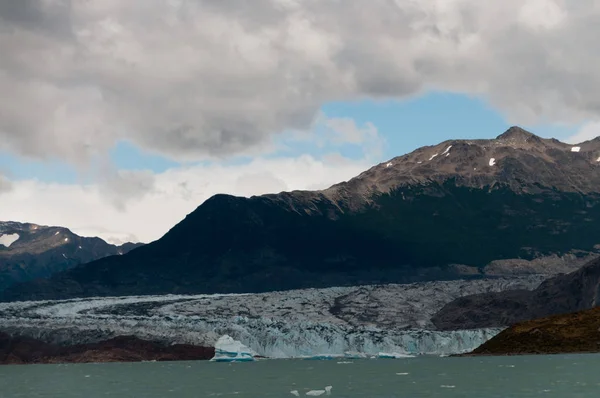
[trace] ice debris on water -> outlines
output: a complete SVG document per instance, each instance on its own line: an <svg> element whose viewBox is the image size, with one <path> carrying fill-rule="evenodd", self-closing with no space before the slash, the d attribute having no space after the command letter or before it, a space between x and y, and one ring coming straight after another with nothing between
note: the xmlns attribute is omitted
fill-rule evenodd
<svg viewBox="0 0 600 398"><path fill-rule="evenodd" d="M398 359L409 358L413 358L416 356L405 353L386 353L380 352L377 356L378 358L383 359Z"/></svg>
<svg viewBox="0 0 600 398"><path fill-rule="evenodd" d="M255 353L240 342L227 335L220 337L215 345L215 356L210 360L217 362L246 362L255 361Z"/></svg>
<svg viewBox="0 0 600 398"><path fill-rule="evenodd" d="M289 392L291 393L291 394L298 397L300 396L299 392L297 390L293 390Z"/></svg>
<svg viewBox="0 0 600 398"><path fill-rule="evenodd" d="M326 389L320 390L312 390L307 392L306 395L309 396L320 396L325 394L326 395L331 395L332 386L328 386L324 388Z"/></svg>

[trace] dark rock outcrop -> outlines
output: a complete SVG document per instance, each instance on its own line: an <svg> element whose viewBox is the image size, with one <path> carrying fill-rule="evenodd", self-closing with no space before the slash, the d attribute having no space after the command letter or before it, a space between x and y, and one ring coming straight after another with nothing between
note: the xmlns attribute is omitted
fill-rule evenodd
<svg viewBox="0 0 600 398"><path fill-rule="evenodd" d="M481 276L490 261L506 259L531 259L575 253L587 256L596 251L600 238L597 226L600 214L600 138L573 146L554 140L541 138L514 126L494 140L453 140L420 149L375 166L352 179L321 191L297 191L246 198L218 195L209 199L159 240L121 256L102 259L73 269L48 279L17 285L1 294L3 300L49 299L91 296L180 293L257 292L298 288L422 281L463 277L467 269L470 278Z"/></svg>
<svg viewBox="0 0 600 398"><path fill-rule="evenodd" d="M42 226L36 224L0 221L0 291L16 283L47 277L59 272L73 268L78 265L113 255L123 255L142 244L129 243L119 246L110 244L99 238L90 238L78 236L66 228Z"/></svg>
<svg viewBox="0 0 600 398"><path fill-rule="evenodd" d="M532 291L521 290L490 293L461 297L444 306L431 320L438 329L449 330L507 326L520 322L545 317L556 314L564 314L589 309L600 305L600 257L590 262L579 270L569 274L556 276L545 281L536 289Z"/></svg>
<svg viewBox="0 0 600 398"><path fill-rule="evenodd" d="M511 355L536 354L585 353L600 352L600 306L596 308L569 314L563 314L519 323L505 330L466 356L481 355Z"/></svg>
<svg viewBox="0 0 600 398"><path fill-rule="evenodd" d="M156 361L197 360L208 360L214 356L215 349L184 344L166 345L161 343L142 340L138 338L129 336L123 336L96 343L67 346L60 346L46 343L29 337L11 336L0 332L0 364L82 363L99 362L123 362Z"/></svg>

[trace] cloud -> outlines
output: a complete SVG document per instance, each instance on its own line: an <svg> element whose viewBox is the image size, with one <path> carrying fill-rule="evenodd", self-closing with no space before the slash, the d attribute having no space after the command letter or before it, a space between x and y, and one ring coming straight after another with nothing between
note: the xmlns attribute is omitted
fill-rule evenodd
<svg viewBox="0 0 600 398"><path fill-rule="evenodd" d="M120 139L127 139L144 148L180 160L222 158L249 151L254 154L271 151L273 136L287 130L307 130L313 123L321 105L327 101L411 96L433 88L482 96L507 115L510 123L560 122L573 123L600 116L599 52L593 50L600 35L600 9L593 0L506 0L492 3L478 0L372 0L366 7L364 0L257 0L250 2L239 0L103 0L21 0L0 2L0 90L7 94L0 99L0 148L35 157L57 157L81 164L104 152Z"/></svg>
<svg viewBox="0 0 600 398"><path fill-rule="evenodd" d="M2 174L0 172L0 195L4 193L8 192L12 190L13 186L12 182Z"/></svg>
<svg viewBox="0 0 600 398"><path fill-rule="evenodd" d="M155 176L151 171L123 170L119 170L105 176L100 184L101 191L119 211L125 211L128 203L133 200L139 200L152 191L155 187Z"/></svg>
<svg viewBox="0 0 600 398"><path fill-rule="evenodd" d="M355 120L351 118L330 118L325 121L325 125L329 128L332 135L331 141L336 144L350 144L357 145L362 147L367 158L377 158L382 155L385 142L384 138L380 136L377 128L370 122L365 123L361 128L356 124Z"/></svg>
<svg viewBox="0 0 600 398"><path fill-rule="evenodd" d="M26 221L39 224L64 226L83 236L99 236L117 244L129 240L151 241L160 237L206 199L217 193L225 193L248 196L284 190L305 189L323 189L335 183L349 179L371 165L364 160L354 161L333 153L320 160L306 155L293 158L258 158L246 163L226 166L218 164L171 169L159 174L148 175L147 172L131 173L120 172L116 180L107 184L112 191L107 198L107 186L105 181L89 185L46 183L38 181L12 181L12 190L3 194L0 209L0 220ZM115 201L125 207L127 211L123 212L123 207L115 205Z"/></svg>
<svg viewBox="0 0 600 398"><path fill-rule="evenodd" d="M600 122L588 122L582 126L576 134L572 136L565 140L565 142L573 144L581 143L585 141L591 140L599 136L600 136Z"/></svg>

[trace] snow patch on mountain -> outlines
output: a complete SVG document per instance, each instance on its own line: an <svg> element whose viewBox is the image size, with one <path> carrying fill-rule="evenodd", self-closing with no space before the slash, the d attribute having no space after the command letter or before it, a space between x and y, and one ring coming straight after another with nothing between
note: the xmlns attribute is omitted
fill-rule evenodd
<svg viewBox="0 0 600 398"><path fill-rule="evenodd" d="M19 234L13 233L15 234L4 234L0 235L0 245L2 245L8 248L9 247L20 238Z"/></svg>

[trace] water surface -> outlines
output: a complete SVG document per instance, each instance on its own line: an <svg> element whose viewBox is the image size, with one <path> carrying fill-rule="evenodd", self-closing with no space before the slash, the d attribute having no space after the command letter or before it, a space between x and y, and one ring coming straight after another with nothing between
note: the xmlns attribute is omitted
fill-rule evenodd
<svg viewBox="0 0 600 398"><path fill-rule="evenodd" d="M490 357L480 358L440 358L424 357L394 360L362 360L347 361L271 360L249 363L169 362L141 363L42 365L0 366L0 397L58 397L62 398L135 397L161 398L166 397L294 397L289 392L297 389L302 397L310 389L321 389L329 385L333 386L332 397L473 397L477 398L536 397L600 397L600 355L562 355L558 356Z"/></svg>

